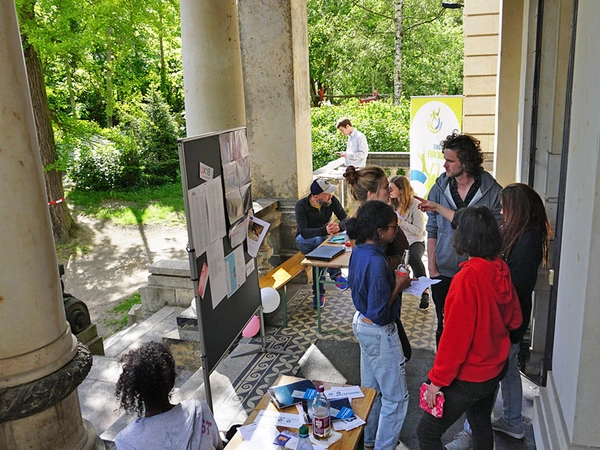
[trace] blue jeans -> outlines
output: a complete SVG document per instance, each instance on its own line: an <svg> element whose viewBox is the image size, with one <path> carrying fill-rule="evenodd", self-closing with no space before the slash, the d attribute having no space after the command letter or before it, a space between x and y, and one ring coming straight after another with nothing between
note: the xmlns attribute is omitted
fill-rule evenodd
<svg viewBox="0 0 600 450"><path fill-rule="evenodd" d="M306 255L315 249L325 241L329 236L318 236L311 238L305 239L299 233L296 237L296 244L299 251ZM316 304L316 285L319 281L319 291L323 296L325 291L324 285L321 281L316 279L316 277L313 277L313 286L312 286L314 301L312 302ZM328 273L331 279L334 280L341 275L341 270L338 268L333 269L328 269Z"/></svg>
<svg viewBox="0 0 600 450"><path fill-rule="evenodd" d="M441 439L443 433L466 412L468 420L472 428L473 450L492 450L494 445L493 431L491 425L491 414L495 400L498 385L505 373L504 369L496 378L483 382L468 382L455 379L450 385L442 389L445 399L443 416L437 419L424 411L417 427L417 436L421 450L443 450Z"/></svg>
<svg viewBox="0 0 600 450"><path fill-rule="evenodd" d="M407 414L409 397L405 375L405 360L396 327L394 322L384 326L366 323L362 321L363 316L357 311L354 316L353 325L353 331L360 344L361 354L360 366L361 370L361 385L375 389L377 393L373 407L368 417L364 432L364 445L374 445L374 450L392 450L396 448L404 420Z"/></svg>

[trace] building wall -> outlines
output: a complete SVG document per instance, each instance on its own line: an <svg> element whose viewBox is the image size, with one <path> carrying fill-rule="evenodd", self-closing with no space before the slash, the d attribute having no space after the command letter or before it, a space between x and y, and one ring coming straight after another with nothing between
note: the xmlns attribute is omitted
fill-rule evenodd
<svg viewBox="0 0 600 450"><path fill-rule="evenodd" d="M470 0L465 2L464 13L465 56L464 63L464 106L463 131L474 135L481 141L481 145L486 157L485 166L487 170L493 171L493 164L495 149L496 103L498 62L499 48L500 0Z"/></svg>

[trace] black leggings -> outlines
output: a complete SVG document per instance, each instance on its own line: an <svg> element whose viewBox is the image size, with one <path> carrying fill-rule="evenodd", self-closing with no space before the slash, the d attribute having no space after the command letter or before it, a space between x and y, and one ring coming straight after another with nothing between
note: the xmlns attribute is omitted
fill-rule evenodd
<svg viewBox="0 0 600 450"><path fill-rule="evenodd" d="M423 263L422 258L424 254L425 248L424 242L415 242L410 245L409 250L409 264L413 272L413 276L417 278L422 276L426 276L426 271Z"/></svg>

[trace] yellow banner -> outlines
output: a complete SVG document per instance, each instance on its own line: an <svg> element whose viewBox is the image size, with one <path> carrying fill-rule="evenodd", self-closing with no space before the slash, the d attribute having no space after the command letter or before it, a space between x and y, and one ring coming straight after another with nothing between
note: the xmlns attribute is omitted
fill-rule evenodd
<svg viewBox="0 0 600 450"><path fill-rule="evenodd" d="M425 196L443 170L444 159L439 143L455 130L462 131L462 121L463 96L428 96L426 97L411 97L410 156L410 180L414 190L420 196Z"/></svg>

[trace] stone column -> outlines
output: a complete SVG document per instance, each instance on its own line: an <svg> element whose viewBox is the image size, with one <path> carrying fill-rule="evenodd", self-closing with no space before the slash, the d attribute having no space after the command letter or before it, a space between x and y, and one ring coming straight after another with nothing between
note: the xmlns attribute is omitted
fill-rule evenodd
<svg viewBox="0 0 600 450"><path fill-rule="evenodd" d="M187 135L192 136L238 127L246 125L238 24L236 2L232 0L181 0L180 7L185 100Z"/></svg>
<svg viewBox="0 0 600 450"><path fill-rule="evenodd" d="M251 166L253 181L253 195L259 197L272 197L296 200L307 193L312 179L312 161L307 23L307 6L305 0L268 0L256 2L246 0L239 2L240 31L249 144L251 151Z"/></svg>
<svg viewBox="0 0 600 450"><path fill-rule="evenodd" d="M91 356L84 347L79 348L65 317L47 201L28 85L14 2L9 0L0 0L0 58L2 65L0 72L0 160L0 249L0 367L0 449L94 449L96 438L93 431L82 419L76 389L91 367Z"/></svg>
<svg viewBox="0 0 600 450"><path fill-rule="evenodd" d="M239 2L240 31L248 134L254 197L278 198L282 217L280 233L281 260L296 252L294 204L297 200L308 193L313 174L311 136L307 19L307 6L305 0L267 0L259 2L245 0Z"/></svg>

